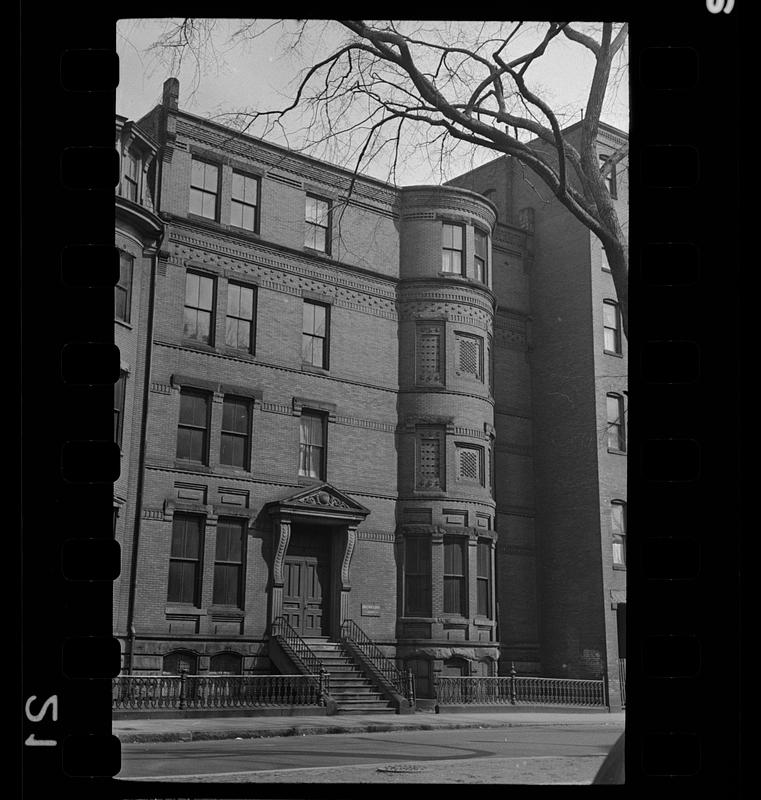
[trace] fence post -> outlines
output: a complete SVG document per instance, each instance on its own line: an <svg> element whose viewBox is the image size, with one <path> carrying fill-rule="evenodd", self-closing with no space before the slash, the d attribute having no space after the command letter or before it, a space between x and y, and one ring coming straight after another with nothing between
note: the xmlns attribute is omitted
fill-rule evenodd
<svg viewBox="0 0 761 800"><path fill-rule="evenodd" d="M186 680L187 670L184 668L180 668L180 688L179 709L185 709L186 691Z"/></svg>
<svg viewBox="0 0 761 800"><path fill-rule="evenodd" d="M512 705L516 705L516 695L515 684L516 672L514 662L511 662L510 677L510 701Z"/></svg>
<svg viewBox="0 0 761 800"><path fill-rule="evenodd" d="M406 667L407 687L407 698L410 706L414 705L414 681L412 673L410 666Z"/></svg>

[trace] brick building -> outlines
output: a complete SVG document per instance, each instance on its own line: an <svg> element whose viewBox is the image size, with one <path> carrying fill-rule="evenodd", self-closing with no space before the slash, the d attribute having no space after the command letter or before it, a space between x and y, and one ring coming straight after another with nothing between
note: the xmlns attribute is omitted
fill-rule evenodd
<svg viewBox="0 0 761 800"><path fill-rule="evenodd" d="M606 394L624 399L625 341L602 301L615 295L589 234L551 205L533 210L508 161L499 159L447 186L397 187L334 167L180 111L178 82L169 79L160 105L133 126L152 147L162 242L138 289L141 320L132 343L144 377L145 414L132 417L135 432L144 424L144 446L122 452L135 492L126 490L126 514L115 530L123 550L122 581L115 594L115 633L123 644L124 669L134 674L190 671L255 674L275 671L267 644L272 622L283 616L304 639L336 635L343 620L353 619L382 650L413 670L419 697L430 696L436 675L497 674L513 661L523 673L596 677L608 667L613 704L618 703L616 604L623 603L624 439L611 451L613 433L623 435L623 413L608 425ZM602 380L614 358L619 379ZM557 396L573 390L571 409Z"/></svg>

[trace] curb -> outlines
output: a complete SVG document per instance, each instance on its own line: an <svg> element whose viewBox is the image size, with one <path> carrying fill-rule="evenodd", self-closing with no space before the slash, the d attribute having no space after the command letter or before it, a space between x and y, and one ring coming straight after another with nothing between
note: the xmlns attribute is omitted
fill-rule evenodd
<svg viewBox="0 0 761 800"><path fill-rule="evenodd" d="M452 722L433 724L421 723L385 724L381 723L353 725L349 727L328 725L320 726L298 726L267 730L259 730L243 729L159 732L154 733L126 732L114 734L122 744L160 742L183 742L234 739L251 739L315 735L369 733L400 731L430 731L441 730L501 728L551 725L556 726L574 725L579 723L571 719L555 720L504 721ZM618 722L601 722L601 724L619 725Z"/></svg>

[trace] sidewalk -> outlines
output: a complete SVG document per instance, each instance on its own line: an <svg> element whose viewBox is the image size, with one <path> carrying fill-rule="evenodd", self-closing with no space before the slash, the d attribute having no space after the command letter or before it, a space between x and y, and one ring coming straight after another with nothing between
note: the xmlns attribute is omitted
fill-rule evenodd
<svg viewBox="0 0 761 800"><path fill-rule="evenodd" d="M508 710L495 712L475 713L464 712L439 714L420 712L409 715L348 715L284 717L266 716L217 717L185 719L125 719L112 721L112 732L123 743L188 741L346 733L482 728L500 728L516 726L559 725L569 726L588 725L609 725L624 729L625 712L547 711Z"/></svg>

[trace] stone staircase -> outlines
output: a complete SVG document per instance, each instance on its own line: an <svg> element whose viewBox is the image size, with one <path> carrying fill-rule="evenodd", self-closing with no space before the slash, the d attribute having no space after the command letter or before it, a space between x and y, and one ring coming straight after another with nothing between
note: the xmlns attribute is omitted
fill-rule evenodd
<svg viewBox="0 0 761 800"><path fill-rule="evenodd" d="M340 642L333 641L327 637L313 637L303 639L315 655L320 659L329 675L331 697L336 701L339 714L395 713L395 709L391 702L385 698L378 689L362 672Z"/></svg>

